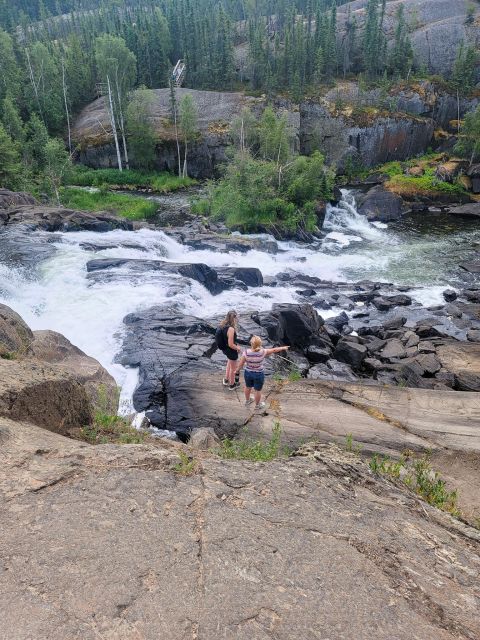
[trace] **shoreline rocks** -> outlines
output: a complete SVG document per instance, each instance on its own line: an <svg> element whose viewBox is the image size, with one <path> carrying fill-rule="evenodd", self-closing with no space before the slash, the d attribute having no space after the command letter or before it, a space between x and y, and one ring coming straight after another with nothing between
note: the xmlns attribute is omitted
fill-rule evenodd
<svg viewBox="0 0 480 640"><path fill-rule="evenodd" d="M118 393L115 381L98 362L81 351L60 334L50 331L32 332L19 315L4 305L0 305L0 416L31 423L66 436L71 429L77 429L92 423L96 410L115 415L118 407Z"/></svg>

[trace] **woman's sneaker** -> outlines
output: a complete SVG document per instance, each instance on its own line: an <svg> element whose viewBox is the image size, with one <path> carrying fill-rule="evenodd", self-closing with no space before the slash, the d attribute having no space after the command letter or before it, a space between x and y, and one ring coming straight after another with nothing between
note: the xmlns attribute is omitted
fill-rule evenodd
<svg viewBox="0 0 480 640"><path fill-rule="evenodd" d="M265 406L265 402L260 402L260 403L255 405L255 409L257 410L264 409L266 405Z"/></svg>
<svg viewBox="0 0 480 640"><path fill-rule="evenodd" d="M235 390L241 386L240 383L241 382L234 382L234 384L228 386L229 390Z"/></svg>
<svg viewBox="0 0 480 640"><path fill-rule="evenodd" d="M229 382L228 379L224 378L223 381L223 386L229 386Z"/></svg>

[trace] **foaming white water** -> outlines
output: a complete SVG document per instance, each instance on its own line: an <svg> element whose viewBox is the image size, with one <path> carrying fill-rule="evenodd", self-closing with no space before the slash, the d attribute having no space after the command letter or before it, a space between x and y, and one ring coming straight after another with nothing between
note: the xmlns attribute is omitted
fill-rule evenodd
<svg viewBox="0 0 480 640"><path fill-rule="evenodd" d="M213 296L197 282L187 282L178 276L147 271L143 274L132 274L128 268L115 270L114 278L88 278L86 268L88 260L109 257L203 263L212 267L233 266L258 267L265 277L289 270L331 281L359 280L366 277L428 287L415 291L415 297L426 305L439 302L444 288L438 280L440 265L427 259L433 243L425 240L401 244L388 229L377 228L357 213L353 195L344 190L343 201L336 207L328 207L325 224L326 236L322 241L308 247L294 242L278 242L279 252L274 254L259 251L223 253L208 250L196 251L178 243L160 231L144 229L136 232L114 231L107 233L81 232L55 235L56 254L41 264L34 276L0 264L0 300L15 309L33 329L50 329L60 332L81 349L101 362L122 388L122 412L132 413L131 398L138 379L136 370L129 370L115 363L115 355L119 352L124 333L123 319L129 313L157 305L177 305L183 312L199 317L209 318L224 313L227 308L269 310L273 303L303 301L292 286L250 288L246 292L238 289Z"/></svg>
<svg viewBox="0 0 480 640"><path fill-rule="evenodd" d="M368 240L392 243L394 239L383 231L386 225L380 226L369 222L366 217L358 213L354 194L346 189L341 189L342 198L337 206L331 205L327 205L327 209L323 228L328 231L341 232L348 231L349 234L355 233L355 235Z"/></svg>

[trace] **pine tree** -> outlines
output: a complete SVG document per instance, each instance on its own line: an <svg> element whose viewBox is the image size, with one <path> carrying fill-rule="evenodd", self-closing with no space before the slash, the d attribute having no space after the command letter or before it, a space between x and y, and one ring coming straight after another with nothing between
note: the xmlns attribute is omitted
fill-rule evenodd
<svg viewBox="0 0 480 640"><path fill-rule="evenodd" d="M457 54L452 73L452 83L459 93L465 95L471 92L475 85L476 79L477 54L473 46L465 46L465 43L462 41L458 49Z"/></svg>
<svg viewBox="0 0 480 640"><path fill-rule="evenodd" d="M408 34L408 26L405 19L403 5L399 5L396 14L397 25L396 26L394 43L389 56L389 70L391 74L405 78L411 69L413 58L413 51Z"/></svg>
<svg viewBox="0 0 480 640"><path fill-rule="evenodd" d="M470 165L480 158L480 106L478 106L475 111L469 112L465 117L461 130L459 140L455 148L456 152L464 156L469 158Z"/></svg>
<svg viewBox="0 0 480 640"><path fill-rule="evenodd" d="M22 184L22 178L23 170L20 161L20 156L18 148L6 131L0 122L0 187L15 190L21 188Z"/></svg>
<svg viewBox="0 0 480 640"><path fill-rule="evenodd" d="M22 119L20 118L19 109L9 93L2 102L1 117L5 130L10 137L17 143L22 144L25 140L25 131Z"/></svg>

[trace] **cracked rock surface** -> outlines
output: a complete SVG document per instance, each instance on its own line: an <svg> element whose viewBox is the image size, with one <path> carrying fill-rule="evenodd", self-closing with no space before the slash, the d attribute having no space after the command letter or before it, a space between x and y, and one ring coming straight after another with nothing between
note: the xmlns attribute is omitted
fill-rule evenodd
<svg viewBox="0 0 480 640"><path fill-rule="evenodd" d="M171 471L178 457L176 445L87 446L31 425L0 419L2 466L0 472L0 550L0 638L11 640L120 639L131 640L304 639L329 638L354 640L415 638L423 640L477 639L480 621L480 533L421 502L411 492L375 477L361 460L330 445L304 446L300 456L266 464L223 460L204 453L197 461L197 473L186 478Z"/></svg>

